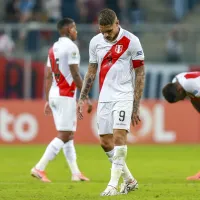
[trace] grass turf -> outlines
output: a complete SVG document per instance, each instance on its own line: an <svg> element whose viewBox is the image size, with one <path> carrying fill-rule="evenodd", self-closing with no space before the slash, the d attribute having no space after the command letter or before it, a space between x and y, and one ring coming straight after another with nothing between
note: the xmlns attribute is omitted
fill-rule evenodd
<svg viewBox="0 0 200 200"><path fill-rule="evenodd" d="M138 146L129 146L128 153L127 163L130 169L139 182L139 190L132 192L127 195L123 195L111 197L100 197L99 195L106 187L110 177L110 164L105 155L99 146L80 145L76 145L79 167L91 180L90 182L81 182L75 183L71 182L71 176L63 155L61 151L55 160L50 163L47 169L48 176L53 182L49 184L43 183L35 179L30 176L30 170L39 159L45 150L45 146L0 146L0 200L81 200L112 199L119 200L117 199L127 200L131 199L140 200L151 200L155 199L162 200L192 200L200 198L200 182L189 182L184 179L189 175L192 175L200 169L200 162L198 157L200 150L200 146L186 146L182 145L178 146L161 146L163 145L153 146L146 145Z"/></svg>

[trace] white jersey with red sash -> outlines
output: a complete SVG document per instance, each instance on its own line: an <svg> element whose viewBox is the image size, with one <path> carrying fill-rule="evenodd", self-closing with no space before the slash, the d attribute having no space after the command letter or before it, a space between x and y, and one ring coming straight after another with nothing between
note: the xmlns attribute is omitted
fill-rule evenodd
<svg viewBox="0 0 200 200"><path fill-rule="evenodd" d="M80 57L78 48L69 38L65 37L61 37L57 42L55 42L53 46L49 51L47 63L47 67L51 67L52 74L53 76L53 80L51 88L49 94L49 104L53 113L54 120L56 127L57 131L76 131L76 87L71 74L69 66L75 64L79 65Z"/></svg>
<svg viewBox="0 0 200 200"><path fill-rule="evenodd" d="M53 76L53 81L52 86L50 90L50 97L58 97L62 96L67 97L76 98L76 87L71 74L69 66L71 64L78 64L79 66L80 61L80 57L78 48L69 38L65 37L61 37L57 42L55 42L53 46L49 51L47 63L47 67L51 67Z"/></svg>
<svg viewBox="0 0 200 200"><path fill-rule="evenodd" d="M98 63L99 75L99 84L100 88L99 102L106 102L128 100L133 100L134 87L133 82L134 84L134 68L140 67L140 66L144 65L144 55L142 47L139 40L136 36L120 27L120 31L117 39L113 42L106 41L101 33L92 38L90 42L89 49L89 63Z"/></svg>
<svg viewBox="0 0 200 200"><path fill-rule="evenodd" d="M195 98L200 98L200 72L183 72L185 73L181 73L176 76L172 81L173 82L174 82L178 81L180 84L188 94L188 96Z"/></svg>

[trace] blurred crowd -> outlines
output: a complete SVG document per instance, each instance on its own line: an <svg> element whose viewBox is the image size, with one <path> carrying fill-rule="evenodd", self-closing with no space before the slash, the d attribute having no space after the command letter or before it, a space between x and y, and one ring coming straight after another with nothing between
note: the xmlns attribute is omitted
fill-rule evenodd
<svg viewBox="0 0 200 200"><path fill-rule="evenodd" d="M194 8L197 3L200 3L200 0L170 0L172 1L172 5L174 10L174 17L176 21L181 21L187 14L189 12Z"/></svg>
<svg viewBox="0 0 200 200"><path fill-rule="evenodd" d="M24 41L24 46L26 51L32 53L37 53L37 51L43 47L47 46L57 39L58 35L56 32L46 31L33 31L26 32L25 24L32 22L52 23L56 23L60 19L65 17L69 17L75 20L77 24L97 24L97 16L99 11L106 7L113 9L117 14L122 24L123 23L130 23L137 24L142 22L142 12L139 4L139 0L74 0L8 0L6 1L0 0L0 5L5 8L4 13L1 17L1 21L5 23L18 23L24 25L20 31L12 31L12 35L8 36L5 32L0 32L0 54L4 53L6 56L10 55L15 46L18 46L12 41L17 41L18 44L22 43L19 41ZM41 45L41 38L43 43ZM84 44L84 38L83 41L83 46Z"/></svg>
<svg viewBox="0 0 200 200"><path fill-rule="evenodd" d="M73 18L77 24L97 24L97 16L99 11L106 7L113 9L116 12L121 24L127 25L126 27L133 24L133 25L145 23L148 23L149 13L146 7L153 8L145 5L149 5L149 0L5 0L0 0L0 6L4 8L0 14L0 21L7 23L22 24L22 28L19 30L12 30L10 35L0 29L0 54L3 54L7 56L11 55L14 48L18 48L20 46L24 46L23 51L29 52L33 55L40 57L42 55L41 51L46 52L46 48L56 40L58 36L57 32L53 31L32 30L26 33L26 24L30 22L55 23L60 19L66 17ZM180 30L176 28L169 32L166 41L165 51L166 55L166 60L169 62L180 62L183 57L183 51L182 42L184 37L180 37ZM166 23L178 23L190 12L194 9L196 4L200 2L200 0L162 0L161 4L166 5L170 8L173 14L172 20ZM80 46L84 51L88 44L88 39L85 37L90 37L89 33L81 34L78 42ZM137 35L140 32L133 32ZM150 23L154 23L152 20ZM16 55L19 51L14 54Z"/></svg>
<svg viewBox="0 0 200 200"><path fill-rule="evenodd" d="M138 0L8 0L6 1L0 0L1 6L5 7L4 12L2 19L4 22L17 23L15 22L23 23L29 21L51 22L55 22L64 17L70 17L74 19L78 23L96 23L97 19L97 15L99 11L103 8L108 7L112 9L117 13L119 18L123 23L127 22L128 23L138 24L145 20L143 7L141 5L141 1L144 5L145 0L142 1ZM196 3L200 3L200 0L163 0L170 3L174 14L174 20L179 21L191 10L192 10ZM147 0L146 3L150 3Z"/></svg>
<svg viewBox="0 0 200 200"><path fill-rule="evenodd" d="M142 16L139 3L139 0L127 0L129 1L121 0L98 0L100 1L94 0L8 0L5 4L5 10L4 21L14 23L12 22L16 22L23 23L29 21L51 22L55 22L64 17L69 17L74 19L78 23L96 23L97 19L97 15L100 10L105 7L109 7L117 12L119 17L121 21L127 21L135 23L140 23Z"/></svg>

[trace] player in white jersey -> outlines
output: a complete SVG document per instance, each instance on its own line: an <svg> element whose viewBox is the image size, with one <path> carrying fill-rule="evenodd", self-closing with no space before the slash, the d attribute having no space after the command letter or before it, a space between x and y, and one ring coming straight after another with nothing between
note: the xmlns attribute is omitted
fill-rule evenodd
<svg viewBox="0 0 200 200"><path fill-rule="evenodd" d="M97 122L101 145L112 164L111 173L111 178L105 190L101 194L101 196L110 196L120 194L117 190L120 177L122 176L124 181L119 192L127 194L130 191L135 190L138 186L137 180L133 177L128 168L125 161L127 153L127 133L129 132L131 120L134 126L140 122L139 113L140 100L143 92L145 75L144 68L144 54L139 40L136 36L120 27L117 17L114 11L109 9L105 9L100 12L98 19L100 33L91 39L89 47L89 64L88 71L85 77L78 105L78 118L83 119L82 109L84 102L93 83L98 69L99 73L99 80L100 92L97 111Z"/></svg>
<svg viewBox="0 0 200 200"><path fill-rule="evenodd" d="M169 83L164 87L162 91L163 95L168 102L171 103L175 103L179 101L183 100L188 97L190 100L194 108L200 113L200 72L184 72L186 73L181 73L176 76L175 77L172 81L172 83ZM187 177L187 180L200 180L200 172L199 172L193 176L191 176Z"/></svg>
<svg viewBox="0 0 200 200"><path fill-rule="evenodd" d="M192 104L197 111L200 112L200 72L184 72L186 73L181 73L176 76L172 81L172 83L168 83L163 89L162 91L163 95L168 102L171 103L175 103L181 100L183 100L187 97L189 97L191 101Z"/></svg>
<svg viewBox="0 0 200 200"><path fill-rule="evenodd" d="M80 91L82 87L82 79L80 75L79 70L80 57L78 48L73 41L76 40L77 36L76 24L73 20L69 18L65 18L58 22L57 26L60 36L59 40L55 42L53 46L49 51L47 65L46 88L46 95L45 114L49 115L53 114L55 124L58 134L51 142L46 149L46 150L41 159L31 171L31 175L39 179L44 182L51 182L47 177L45 173L45 169L49 161L53 160L62 148L65 157L69 165L72 175L72 181L88 181L89 179L82 174L79 169L76 160L76 153L73 140L73 132L76 131L76 86ZM91 112L92 106L88 99L88 112Z"/></svg>

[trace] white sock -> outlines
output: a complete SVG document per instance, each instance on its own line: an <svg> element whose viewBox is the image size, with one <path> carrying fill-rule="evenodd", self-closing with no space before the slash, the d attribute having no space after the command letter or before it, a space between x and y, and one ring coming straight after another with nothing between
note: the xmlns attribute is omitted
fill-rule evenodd
<svg viewBox="0 0 200 200"><path fill-rule="evenodd" d="M135 179L131 173L126 163L125 162L122 174L122 176L125 182L128 183L134 181Z"/></svg>
<svg viewBox="0 0 200 200"><path fill-rule="evenodd" d="M106 152L105 152L108 157L109 160L112 164L112 160L114 155L114 149L110 150L112 151Z"/></svg>
<svg viewBox="0 0 200 200"><path fill-rule="evenodd" d="M54 138L51 142L47 147L45 152L40 160L36 165L35 168L39 170L44 171L46 167L49 162L50 161L54 159L60 151L64 144L64 143L61 139L57 138Z"/></svg>
<svg viewBox="0 0 200 200"><path fill-rule="evenodd" d="M127 146L125 145L123 146L115 146L114 149L114 153L112 165L111 172L111 177L110 181L108 185L110 185L114 187L117 187L118 185L119 180L122 174L122 171L124 167L127 151Z"/></svg>
<svg viewBox="0 0 200 200"><path fill-rule="evenodd" d="M75 141L72 140L68 141L68 142L64 144L63 148L63 152L65 156L69 166L72 174L80 174L80 171L78 167L77 163L76 159L77 161L76 151L74 146L74 142Z"/></svg>
<svg viewBox="0 0 200 200"><path fill-rule="evenodd" d="M126 163L125 161L124 167L122 173L122 178L123 178L125 182L129 182L135 180L135 179L128 168L126 164ZM112 151L106 152L105 152L108 157L109 160L112 164L112 160L114 155L114 149L110 150Z"/></svg>

